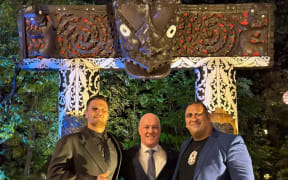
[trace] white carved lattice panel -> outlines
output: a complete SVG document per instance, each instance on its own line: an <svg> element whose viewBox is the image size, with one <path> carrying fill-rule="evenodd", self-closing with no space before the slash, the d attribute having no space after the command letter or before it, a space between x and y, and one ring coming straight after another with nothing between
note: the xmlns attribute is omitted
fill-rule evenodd
<svg viewBox="0 0 288 180"><path fill-rule="evenodd" d="M233 117L235 121L235 125L238 130L237 119L237 102L236 79L236 72L234 69L233 65L226 61L219 58L209 58L211 59L194 71L197 75L196 84L196 98L201 101L208 109L211 112L215 111L216 108L220 108L224 110Z"/></svg>
<svg viewBox="0 0 288 180"><path fill-rule="evenodd" d="M83 116L86 108L86 103L89 97L97 95L99 93L100 85L100 81L99 68L92 63L84 59L73 59L65 62L59 72L60 84L60 88L58 100L59 102L59 125L61 130L63 123L69 124L69 126L64 129L68 131L70 126L69 122L67 122L71 116ZM61 136L68 133L64 132L59 132L59 136Z"/></svg>

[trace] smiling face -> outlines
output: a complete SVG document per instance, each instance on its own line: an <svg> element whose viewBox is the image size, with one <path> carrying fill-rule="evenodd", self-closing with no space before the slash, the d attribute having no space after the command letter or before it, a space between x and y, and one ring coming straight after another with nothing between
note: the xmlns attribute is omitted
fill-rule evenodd
<svg viewBox="0 0 288 180"><path fill-rule="evenodd" d="M97 127L105 127L107 121L109 117L108 109L108 105L107 102L101 99L95 99L90 102L86 111L85 112L85 117L87 118L88 122L88 128L90 128L91 127L93 129Z"/></svg>
<svg viewBox="0 0 288 180"><path fill-rule="evenodd" d="M195 141L200 141L205 139L209 136L211 135L213 127L211 122L210 115L204 108L202 104L191 104L193 105L189 105L186 109L185 116L186 127L189 131Z"/></svg>
<svg viewBox="0 0 288 180"><path fill-rule="evenodd" d="M138 131L141 139L141 143L150 148L152 148L156 146L159 142L160 135L161 131L161 128L160 121L157 116L151 113L150 113L143 115L140 121L140 123L138 127Z"/></svg>

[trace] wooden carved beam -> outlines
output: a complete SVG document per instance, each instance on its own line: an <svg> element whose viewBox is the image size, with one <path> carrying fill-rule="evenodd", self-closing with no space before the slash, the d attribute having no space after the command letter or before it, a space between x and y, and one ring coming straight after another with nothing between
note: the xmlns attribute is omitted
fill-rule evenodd
<svg viewBox="0 0 288 180"><path fill-rule="evenodd" d="M125 69L128 75L139 78L161 78L168 75L171 69L194 69L197 76L196 87L196 97L206 105L211 112L216 111L218 115L225 111L232 118L224 122L214 121L218 128L224 131L238 132L237 109L236 76L236 68L266 68L273 65L273 51L274 33L273 4L222 4L182 5L176 0L171 1L165 0L139 2L135 0L116 0L113 4L101 5L77 6L59 5L55 6L49 5L43 5L23 7L18 18L19 39L21 50L22 69L31 70L56 70L60 72L59 114L59 137L74 131L74 124L79 122L72 117L83 115L86 100L99 92L99 69Z"/></svg>
<svg viewBox="0 0 288 180"><path fill-rule="evenodd" d="M171 11L171 15L175 15L176 19L172 21L170 16L165 24L159 22L165 17L157 19L155 14L164 16L158 11L151 9L152 5L136 5L127 1L123 1L127 3L114 3L114 9L110 5L96 6L52 6L48 5L30 6L22 9L18 19L21 54L21 59L42 58L57 58L61 59L82 58L125 58L127 64L130 69L128 72L132 75L142 78L156 78L165 76L169 73L163 71L163 76L158 71L168 64L170 69L171 61L177 57L238 57L245 56L249 57L258 56L266 56L273 57L273 32L274 25L272 4L227 4L205 5L179 5L177 11L168 7L160 9L167 13ZM142 17L146 17L140 25L136 23ZM146 10L144 14L139 12L141 8ZM137 74L137 70L141 71L144 74ZM273 64L272 58L269 65ZM143 36L144 28L146 34Z"/></svg>

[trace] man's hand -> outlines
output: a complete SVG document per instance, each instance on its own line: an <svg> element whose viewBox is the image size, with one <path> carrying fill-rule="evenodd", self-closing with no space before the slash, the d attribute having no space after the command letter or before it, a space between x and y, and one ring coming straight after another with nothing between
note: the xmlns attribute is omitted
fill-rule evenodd
<svg viewBox="0 0 288 180"><path fill-rule="evenodd" d="M109 170L108 170L103 174L101 174L97 176L97 180L108 180L107 176L109 175Z"/></svg>

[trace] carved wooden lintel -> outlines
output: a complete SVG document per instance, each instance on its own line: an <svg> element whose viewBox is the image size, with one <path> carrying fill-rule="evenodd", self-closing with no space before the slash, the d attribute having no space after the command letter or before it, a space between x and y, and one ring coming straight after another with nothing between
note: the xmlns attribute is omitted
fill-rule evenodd
<svg viewBox="0 0 288 180"><path fill-rule="evenodd" d="M274 22L273 15L273 4L263 4L227 4L205 5L179 5L177 10L171 8L171 11L176 12L177 16L175 21L167 21L167 24L163 25L155 19L151 18L144 31L148 33L143 40L137 33L141 31L142 26L137 29L135 24L136 18L128 18L123 10L128 11L130 6L121 4L121 9L117 12L120 5L112 7L112 5L70 6L66 5L42 5L25 7L20 12L18 20L19 35L19 39L21 47L21 59L46 58L62 59L85 58L123 58L128 73L140 78L156 78L162 77L160 73L155 72L165 66L169 68L172 60L178 57L257 57L266 56L270 57L270 67L273 63ZM173 38L157 39L161 36L170 36L173 29ZM129 34L129 38L122 35L123 27ZM141 13L132 11L127 14L135 15L141 16ZM167 71L163 71L163 75L167 76ZM133 25L135 26L132 30L128 29ZM157 52L151 54L149 50ZM169 49L165 48L169 44ZM136 72L144 72L139 74ZM159 43L162 44L160 48Z"/></svg>
<svg viewBox="0 0 288 180"><path fill-rule="evenodd" d="M167 19L163 16L165 23L152 15L160 8L150 11L155 4L131 5L137 10L129 9L130 5L125 4L121 0L117 0L115 4L82 6L54 5L42 5L25 7L19 12L18 23L21 61L21 68L27 70L55 70L60 72L59 115L59 137L66 134L65 129L69 126L72 132L75 117L82 116L85 108L85 101L91 96L99 93L99 69L109 70L120 69L126 69L127 74L140 78L161 78L167 75L171 69L195 69L197 75L196 94L198 99L202 101L211 112L220 108L232 116L232 120L228 122L233 128L233 133L238 132L235 69L240 68L265 68L273 65L274 21L273 17L274 5L265 3L259 4L240 4L182 5L176 0L172 2L178 4L176 9L171 5L164 6L167 0L161 0L156 2L163 1L161 7L165 7L173 19ZM141 11L142 5L145 10L144 16L147 20L137 27L137 17L141 19ZM130 49L132 53L127 53Z"/></svg>

